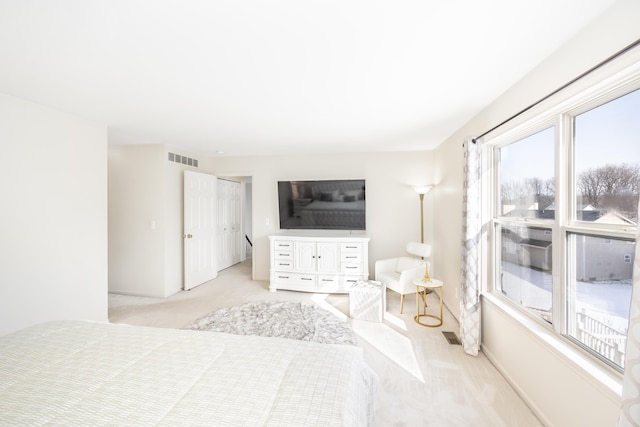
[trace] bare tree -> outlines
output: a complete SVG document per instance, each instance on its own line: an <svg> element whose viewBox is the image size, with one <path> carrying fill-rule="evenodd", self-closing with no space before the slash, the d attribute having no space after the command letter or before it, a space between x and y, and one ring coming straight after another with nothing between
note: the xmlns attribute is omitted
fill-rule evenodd
<svg viewBox="0 0 640 427"><path fill-rule="evenodd" d="M577 183L583 197L596 208L600 203L600 199L604 197L618 196L625 194L637 194L640 186L640 166L636 165L624 164L614 165L608 164L598 168L591 168L579 174Z"/></svg>
<svg viewBox="0 0 640 427"><path fill-rule="evenodd" d="M503 205L515 205L517 209L526 209L537 202L539 209L544 209L554 201L555 195L555 181L552 177L546 180L536 177L528 178L506 182L501 185L501 200Z"/></svg>
<svg viewBox="0 0 640 427"><path fill-rule="evenodd" d="M640 164L608 164L601 167L586 170L579 174L576 184L581 195L582 203L591 205L596 208L606 208L614 210L630 219L635 220L640 190ZM538 209L544 210L554 202L555 196L555 178L545 179L534 177L503 182L501 186L501 199L502 205L513 205L518 210L525 210L535 203L538 203Z"/></svg>
<svg viewBox="0 0 640 427"><path fill-rule="evenodd" d="M540 178L535 177L533 178L529 178L525 179L525 184L528 188L528 190L532 193L530 194L538 195L542 194L544 190L544 181Z"/></svg>
<svg viewBox="0 0 640 427"><path fill-rule="evenodd" d="M602 178L596 169L590 169L579 174L577 185L582 195L584 203L590 204L595 207L598 206L599 198L602 192L602 184L601 182Z"/></svg>
<svg viewBox="0 0 640 427"><path fill-rule="evenodd" d="M555 198L555 179L553 178L549 178L545 183L545 193L553 199Z"/></svg>
<svg viewBox="0 0 640 427"><path fill-rule="evenodd" d="M578 188L582 194L582 201L597 207L605 207L613 209L625 215L630 218L633 218L640 191L640 165L636 164L635 165L623 163L624 164L608 164L601 167L588 169L578 175L577 184Z"/></svg>

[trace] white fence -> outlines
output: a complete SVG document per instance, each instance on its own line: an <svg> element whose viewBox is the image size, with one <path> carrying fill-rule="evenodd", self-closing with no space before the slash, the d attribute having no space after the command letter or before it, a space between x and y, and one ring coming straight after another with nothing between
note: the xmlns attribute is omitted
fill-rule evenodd
<svg viewBox="0 0 640 427"><path fill-rule="evenodd" d="M577 334L576 338L581 342L597 352L620 366L624 367L624 360L626 341L626 333L617 330L587 315L584 311L577 313Z"/></svg>

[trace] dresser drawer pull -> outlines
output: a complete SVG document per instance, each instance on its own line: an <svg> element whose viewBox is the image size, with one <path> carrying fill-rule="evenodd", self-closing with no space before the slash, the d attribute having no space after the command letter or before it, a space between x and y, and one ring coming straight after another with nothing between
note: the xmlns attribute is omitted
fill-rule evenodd
<svg viewBox="0 0 640 427"><path fill-rule="evenodd" d="M291 277L287 276L278 276L279 279L288 279Z"/></svg>
<svg viewBox="0 0 640 427"><path fill-rule="evenodd" d="M310 278L303 278L305 277L301 278L301 280L311 281L314 279Z"/></svg>

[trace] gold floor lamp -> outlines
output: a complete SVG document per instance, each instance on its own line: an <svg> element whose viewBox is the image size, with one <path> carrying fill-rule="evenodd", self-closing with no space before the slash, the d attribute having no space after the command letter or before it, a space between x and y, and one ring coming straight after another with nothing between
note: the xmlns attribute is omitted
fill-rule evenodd
<svg viewBox="0 0 640 427"><path fill-rule="evenodd" d="M421 243L424 243L424 214L423 216L424 195L430 190L432 186L428 185L417 185L412 187L419 196L420 202L420 215L421 237ZM429 276L429 265L427 261L426 263L425 274L422 280L423 282L427 282L431 280Z"/></svg>

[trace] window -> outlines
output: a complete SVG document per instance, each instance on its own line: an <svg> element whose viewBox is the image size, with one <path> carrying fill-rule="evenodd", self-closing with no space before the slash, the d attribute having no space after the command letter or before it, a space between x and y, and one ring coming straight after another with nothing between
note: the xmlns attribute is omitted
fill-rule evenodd
<svg viewBox="0 0 640 427"><path fill-rule="evenodd" d="M500 163L500 216L514 218L536 218L539 211L552 207L554 200L554 127L548 128L499 149Z"/></svg>
<svg viewBox="0 0 640 427"><path fill-rule="evenodd" d="M500 226L499 231L501 249L499 271L499 286L502 293L508 298L534 312L548 322L552 321L552 282L550 273L552 262L552 243L545 229L520 226Z"/></svg>
<svg viewBox="0 0 640 427"><path fill-rule="evenodd" d="M625 263L623 254L634 248L634 240L618 239L610 239L611 243L607 244L602 237L573 233L568 233L569 242L570 266L567 299L567 334L582 344L619 366L623 366L632 288L632 264Z"/></svg>
<svg viewBox="0 0 640 427"><path fill-rule="evenodd" d="M575 158L576 202L577 220L591 222L635 225L638 205L638 188L640 181L640 89L630 93L578 115L573 118Z"/></svg>
<svg viewBox="0 0 640 427"><path fill-rule="evenodd" d="M607 363L622 370L631 299L632 275L640 182L640 72L629 86L605 87L552 112L544 113L515 129L487 140L492 178L487 182L493 234L490 245L493 256L493 289L561 335Z"/></svg>
<svg viewBox="0 0 640 427"><path fill-rule="evenodd" d="M497 289L508 298L535 313L547 322L552 322L552 283L551 278L552 254L552 238L551 221L554 217L555 202L555 126L550 126L496 149L499 161L499 201L495 234L500 240L499 262L496 268L498 273ZM530 225L520 225L525 221Z"/></svg>

